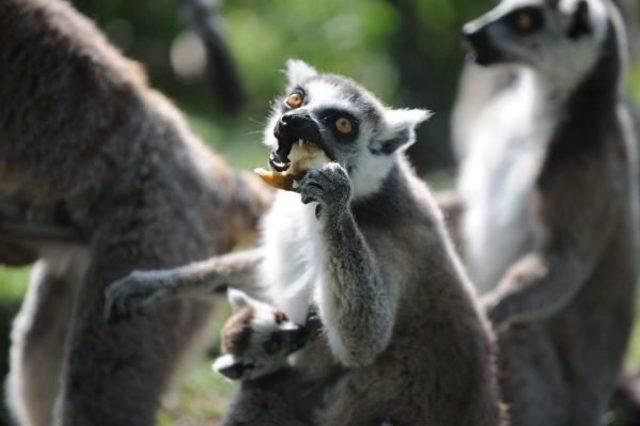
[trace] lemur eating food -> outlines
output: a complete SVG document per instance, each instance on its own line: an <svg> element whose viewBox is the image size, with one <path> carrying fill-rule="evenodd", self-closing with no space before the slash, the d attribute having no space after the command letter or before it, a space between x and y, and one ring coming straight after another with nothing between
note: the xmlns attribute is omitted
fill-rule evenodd
<svg viewBox="0 0 640 426"><path fill-rule="evenodd" d="M466 128L459 186L466 207L462 228L462 238L471 277L484 295L483 304L499 335L503 387L514 425L601 425L623 361L632 325L636 270L637 166L635 140L621 93L626 54L625 33L616 7L608 0L503 0L495 9L463 27L479 65L513 67L513 80L493 96Z"/></svg>
<svg viewBox="0 0 640 426"><path fill-rule="evenodd" d="M288 360L293 376L273 374L263 380L246 380L227 415L226 424L319 424L323 425L408 424L499 425L503 418L494 374L492 336L475 303L474 294L445 231L441 215L425 184L417 178L403 153L415 140L415 128L430 116L426 111L388 108L362 86L342 76L320 73L302 61L289 61L287 94L276 103L265 132L265 143L272 148L271 167L285 172L296 164L290 156L295 144L311 144L321 149L331 161L321 161L297 176L295 191L279 191L269 213L263 219L262 247L249 252L234 254L171 270L139 272L112 285L107 293L109 317L158 308L157 302L171 296L212 294L224 284L249 292L283 313L295 324L304 324L311 307L316 305L323 330ZM320 397L309 398L308 382L321 383Z"/></svg>

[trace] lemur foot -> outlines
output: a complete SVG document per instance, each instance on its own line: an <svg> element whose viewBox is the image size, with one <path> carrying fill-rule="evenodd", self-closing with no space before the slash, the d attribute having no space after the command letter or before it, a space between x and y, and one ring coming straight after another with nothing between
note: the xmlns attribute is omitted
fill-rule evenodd
<svg viewBox="0 0 640 426"><path fill-rule="evenodd" d="M135 271L127 276L109 285L105 292L105 310L104 314L107 322L114 323L121 320L129 318L135 314L142 315L146 314L153 306L170 295L170 292L163 281L163 277L161 272L153 271Z"/></svg>

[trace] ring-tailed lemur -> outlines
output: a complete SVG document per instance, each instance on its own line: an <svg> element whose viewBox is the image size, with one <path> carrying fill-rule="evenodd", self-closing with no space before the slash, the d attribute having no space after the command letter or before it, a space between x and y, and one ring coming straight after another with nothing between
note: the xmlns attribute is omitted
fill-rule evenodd
<svg viewBox="0 0 640 426"><path fill-rule="evenodd" d="M33 426L50 425L153 425L162 395L169 385L179 362L209 319L212 305L195 301L175 301L171 309L110 328L103 320L104 287L115 279L139 268L166 268L229 251L237 240L252 232L270 196L255 179L238 176L194 135L177 109L150 87L138 66L122 56L89 20L81 15L66 1L32 0L1 0L0 11L0 115L0 262L23 263L39 259L32 271L28 291L11 332L10 372L6 384L7 403L17 424ZM20 208L6 210L15 200Z"/></svg>
<svg viewBox="0 0 640 426"><path fill-rule="evenodd" d="M317 305L324 333L296 354L292 366L304 379L325 380L342 367L348 368L306 414L306 421L329 425L379 424L388 420L395 424L449 424L500 425L502 415L494 380L491 337L474 303L473 292L445 233L441 216L426 186L417 178L405 160L404 150L415 141L415 128L429 116L422 110L391 110L355 82L341 76L319 73L300 60L288 63L288 95L277 102L265 133L266 143L275 150L279 161L286 156L291 143L311 143L322 147L333 161L309 170L299 182L298 193L279 191L270 211L263 220L263 246L251 254L237 254L169 271L139 273L114 284L107 292L110 316L128 314L142 306L146 312L150 305L170 295L198 292L205 295L227 282L241 289L251 288L251 277L258 282L268 301L299 325L304 321L311 304ZM270 401L288 382L279 388L269 379L258 385L247 382L238 396L227 419L227 424L245 423L248 415L255 424L285 418L282 404L294 411L305 394L301 389L279 405L255 402L264 398Z"/></svg>
<svg viewBox="0 0 640 426"><path fill-rule="evenodd" d="M505 394L509 399L514 425L600 425L622 363L631 328L636 275L634 238L636 234L637 186L635 143L621 96L621 80L625 67L625 34L615 6L608 0L505 0L490 12L465 26L464 32L475 53L476 61L482 65L513 64L515 79L490 99L467 130L459 184L466 208L463 227L463 239L472 278L484 294L483 303L493 324L499 330Z"/></svg>
<svg viewBox="0 0 640 426"><path fill-rule="evenodd" d="M229 300L235 312L226 322L221 332L221 356L217 358L212 367L217 372L231 380L253 380L273 373L288 366L288 357L303 347L322 327L316 313L312 309L304 324L294 324L285 313L265 303L250 297L243 292L235 289L228 289Z"/></svg>

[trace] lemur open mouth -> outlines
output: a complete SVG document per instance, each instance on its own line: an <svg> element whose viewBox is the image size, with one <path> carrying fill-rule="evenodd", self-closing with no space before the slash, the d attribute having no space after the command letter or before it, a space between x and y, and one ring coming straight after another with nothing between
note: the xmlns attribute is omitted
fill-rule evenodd
<svg viewBox="0 0 640 426"><path fill-rule="evenodd" d="M308 170L332 161L335 157L324 142L316 123L306 123L293 129L277 127L274 134L278 142L277 148L270 154L269 162L272 172L259 168L254 171L269 185L275 188L291 191L295 191L295 180L301 179Z"/></svg>
<svg viewBox="0 0 640 426"><path fill-rule="evenodd" d="M325 156L332 160L335 159L330 150L325 144L316 123L312 125L307 125L289 130L278 128L273 132L278 142L278 147L270 154L269 163L272 169L276 171L281 172L288 170L293 163L312 156L313 151L322 151Z"/></svg>

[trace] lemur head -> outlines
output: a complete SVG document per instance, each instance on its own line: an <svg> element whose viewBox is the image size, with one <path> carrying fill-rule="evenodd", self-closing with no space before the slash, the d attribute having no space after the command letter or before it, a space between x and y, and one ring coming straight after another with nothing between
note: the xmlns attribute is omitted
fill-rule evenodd
<svg viewBox="0 0 640 426"><path fill-rule="evenodd" d="M212 367L216 371L231 380L253 380L274 372L284 366L289 355L303 346L306 335L303 329L289 320L285 313L277 310L266 304L251 298L244 293L234 289L229 289L228 294L229 300L235 312L224 325L221 336L221 351L223 355L216 359Z"/></svg>
<svg viewBox="0 0 640 426"><path fill-rule="evenodd" d="M287 67L288 84L284 95L274 102L272 114L265 131L265 143L273 149L270 164L276 170L280 170L294 143L312 143L322 148L330 159L339 163L346 169L352 181L354 197L364 196L376 191L393 166L397 156L415 142L415 128L431 115L426 111L414 109L393 109L385 107L374 95L350 79L338 75L319 73L301 60L288 60Z"/></svg>
<svg viewBox="0 0 640 426"><path fill-rule="evenodd" d="M595 64L601 53L601 47L607 35L609 21L607 0L503 0L498 6L479 18L465 25L463 31L475 54L476 62L482 65L505 63L525 65L549 77L576 80L586 74Z"/></svg>

